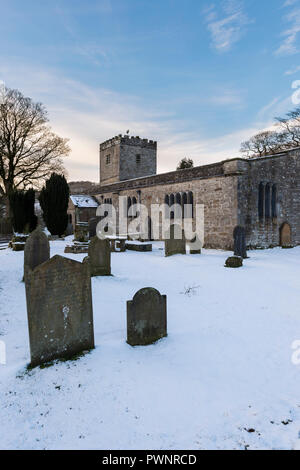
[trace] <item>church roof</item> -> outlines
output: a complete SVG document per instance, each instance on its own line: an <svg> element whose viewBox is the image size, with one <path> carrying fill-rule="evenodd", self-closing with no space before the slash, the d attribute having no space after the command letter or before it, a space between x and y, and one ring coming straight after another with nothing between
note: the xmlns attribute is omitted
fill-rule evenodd
<svg viewBox="0 0 300 470"><path fill-rule="evenodd" d="M98 207L99 204L97 202L93 197L86 195L71 195L70 198L74 206L81 208L89 208Z"/></svg>

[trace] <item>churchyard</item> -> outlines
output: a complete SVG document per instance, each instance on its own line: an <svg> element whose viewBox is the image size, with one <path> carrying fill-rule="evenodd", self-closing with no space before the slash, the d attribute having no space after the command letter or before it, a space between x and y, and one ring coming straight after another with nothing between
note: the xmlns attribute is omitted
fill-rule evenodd
<svg viewBox="0 0 300 470"><path fill-rule="evenodd" d="M230 253L219 250L202 250L202 254L165 256L163 242L153 242L152 251L101 252L98 263L104 263L108 269L97 271L99 266L88 260L107 242L94 240L86 254L65 253L65 249L73 240L72 236L62 240L50 241L50 260L46 240L41 238L37 249L25 252L25 258L31 260L31 269L24 269L24 253L6 248L0 251L0 337L2 356L5 344L5 361L0 362L0 419L2 424L1 447L7 449L290 449L300 448L300 368L295 341L300 340L299 292L300 248L251 251L240 269L228 269L223 266ZM25 291L24 274L27 292L27 308ZM37 258L45 262L38 266Z"/></svg>

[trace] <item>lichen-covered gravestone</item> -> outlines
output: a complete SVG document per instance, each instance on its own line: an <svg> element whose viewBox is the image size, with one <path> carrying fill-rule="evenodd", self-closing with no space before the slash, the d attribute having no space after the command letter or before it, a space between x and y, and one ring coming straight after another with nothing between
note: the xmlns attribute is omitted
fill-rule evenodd
<svg viewBox="0 0 300 470"><path fill-rule="evenodd" d="M95 236L91 241L89 245L88 252L88 258L84 259L89 263L91 275L92 277L97 276L107 276L111 275L111 257L110 242L106 239L102 240Z"/></svg>
<svg viewBox="0 0 300 470"><path fill-rule="evenodd" d="M167 299L165 295L161 295L155 288L143 288L136 293L132 301L127 301L127 343L133 346L151 344L166 336L167 336Z"/></svg>
<svg viewBox="0 0 300 470"><path fill-rule="evenodd" d="M173 224L169 227L171 228L166 232L165 237L165 255L166 257L178 254L186 254L186 241L184 236L184 232L181 227L177 224Z"/></svg>
<svg viewBox="0 0 300 470"><path fill-rule="evenodd" d="M28 269L34 270L38 266L46 261L50 259L50 247L48 238L46 234L39 227L31 233L26 242L24 254L24 281L25 279Z"/></svg>
<svg viewBox="0 0 300 470"><path fill-rule="evenodd" d="M36 366L55 359L68 359L81 352L94 348L94 340L91 283L89 268L88 264L84 264L57 255L32 270L28 270L25 281L31 357L31 366Z"/></svg>
<svg viewBox="0 0 300 470"><path fill-rule="evenodd" d="M234 239L234 255L237 256L241 257L244 259L248 258L247 257L246 244L246 240L245 231L244 227L238 226L234 229L233 235Z"/></svg>

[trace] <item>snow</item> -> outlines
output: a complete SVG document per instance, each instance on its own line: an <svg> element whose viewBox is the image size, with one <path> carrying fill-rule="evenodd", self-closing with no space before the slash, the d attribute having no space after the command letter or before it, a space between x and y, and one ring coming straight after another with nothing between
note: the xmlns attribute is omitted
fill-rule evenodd
<svg viewBox="0 0 300 470"><path fill-rule="evenodd" d="M300 367L292 364L292 343L300 338L299 284L300 274L300 247L289 250L250 251L242 269L224 269L224 262L229 253L205 249L202 255L181 255L165 258L161 242L154 242L152 252L139 252L112 253L112 277L93 278L93 297L96 349L75 361L55 363L52 367L27 371L26 365L30 362L24 285L21 281L23 273L23 252L0 251L0 339L6 343L7 365L0 365L0 421L1 449L245 449L300 449L299 433L300 427ZM168 337L151 346L133 348L126 344L126 301L131 299L137 290L148 285L167 295L168 313ZM69 239L51 242L51 255L62 253ZM81 261L85 255L64 255Z"/></svg>
<svg viewBox="0 0 300 470"><path fill-rule="evenodd" d="M96 201L93 197L86 195L71 195L70 198L74 205L74 206L82 208L94 207L97 208L99 204Z"/></svg>

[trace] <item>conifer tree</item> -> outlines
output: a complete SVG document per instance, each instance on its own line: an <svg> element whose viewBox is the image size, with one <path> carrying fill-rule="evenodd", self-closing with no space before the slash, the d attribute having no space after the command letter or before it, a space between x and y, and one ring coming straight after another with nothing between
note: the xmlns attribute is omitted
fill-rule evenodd
<svg viewBox="0 0 300 470"><path fill-rule="evenodd" d="M46 183L41 192L39 199L43 213L43 217L46 225L51 234L61 236L63 235L67 227L68 219L67 212L69 200L69 187L64 176L55 173L54 172Z"/></svg>
<svg viewBox="0 0 300 470"><path fill-rule="evenodd" d="M36 228L37 224L37 218L35 215L34 205L35 203L35 192L32 188L27 191L16 190L10 193L9 199L11 211L12 224L15 232L20 233L28 233L32 231Z"/></svg>

